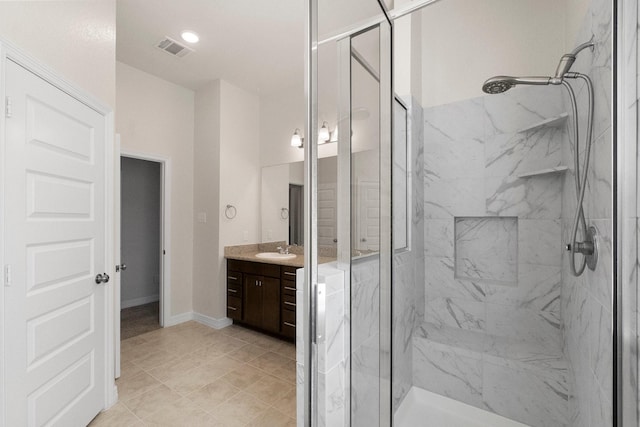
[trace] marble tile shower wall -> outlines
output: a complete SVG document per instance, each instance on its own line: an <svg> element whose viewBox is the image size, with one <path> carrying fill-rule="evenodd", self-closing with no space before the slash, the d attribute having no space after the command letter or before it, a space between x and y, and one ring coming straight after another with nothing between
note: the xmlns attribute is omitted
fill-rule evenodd
<svg viewBox="0 0 640 427"><path fill-rule="evenodd" d="M596 227L599 234L599 261L595 271L588 270L581 276L576 278L570 272L568 252L563 252L562 276L563 282L561 299L564 325L564 351L569 361L575 385L569 401L571 426L607 427L612 425L613 344L612 335L612 271L613 267L612 246L613 223L612 218L612 126L611 122L612 48L612 20L611 1L593 0L582 27L575 41L576 45L590 39L593 34L596 45L593 53L585 50L578 58L572 69L588 74L594 82L594 121L591 160L584 206L587 223ZM564 183L562 215L562 232L565 241L569 241L576 202L573 162L568 162L569 169ZM581 84L576 84L580 123L586 123L587 90ZM569 144L564 147L564 158L572 159L575 145ZM584 139L579 152L584 153Z"/></svg>
<svg viewBox="0 0 640 427"><path fill-rule="evenodd" d="M423 143L423 123L422 108L415 98L408 104L410 112L409 116L411 155L411 165L410 172L412 202L411 207L411 225L410 244L408 250L394 254L393 267L393 329L392 334L393 362L393 411L397 410L413 383L413 352L412 339L415 326L421 323L424 313L424 304L419 304L418 301L424 301L424 287L414 285L418 283L424 283L424 226Z"/></svg>
<svg viewBox="0 0 640 427"><path fill-rule="evenodd" d="M523 87L495 96L486 96L452 104L425 109L424 159L425 273L425 306L424 323L414 336L414 384L535 426L566 426L568 386L566 365L562 359L562 323L560 313L561 274L561 216L563 175L558 173L521 178L517 175L564 165L562 147L567 144L567 130L563 124L522 131L530 126L565 112L558 87ZM516 242L517 254L513 261L516 265L505 263L504 268L515 274L516 281L489 280L491 276L507 277L499 272L482 271L478 264L467 263L463 279L456 274L455 219L462 217L478 218L489 217L516 221L517 227L504 226L504 241ZM466 241L469 248L483 247L482 243ZM487 242L486 248L501 242ZM489 235L480 231L476 236Z"/></svg>

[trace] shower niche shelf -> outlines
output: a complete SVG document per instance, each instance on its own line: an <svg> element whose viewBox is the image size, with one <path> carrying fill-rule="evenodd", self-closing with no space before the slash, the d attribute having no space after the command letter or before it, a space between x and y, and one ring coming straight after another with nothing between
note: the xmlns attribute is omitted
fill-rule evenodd
<svg viewBox="0 0 640 427"><path fill-rule="evenodd" d="M538 130L542 128L559 127L565 123L568 117L568 113L562 113L560 115L543 120L534 124L521 129L517 132L520 133L529 132Z"/></svg>
<svg viewBox="0 0 640 427"><path fill-rule="evenodd" d="M559 166L528 172L522 173L518 175L518 178L528 178L545 175L554 174L558 174L566 172L568 170L568 166L560 165Z"/></svg>

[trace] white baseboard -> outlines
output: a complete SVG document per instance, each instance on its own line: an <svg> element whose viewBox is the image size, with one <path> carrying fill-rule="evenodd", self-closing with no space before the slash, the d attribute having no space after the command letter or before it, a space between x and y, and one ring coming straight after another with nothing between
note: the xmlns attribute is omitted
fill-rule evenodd
<svg viewBox="0 0 640 427"><path fill-rule="evenodd" d="M165 320L165 327L173 326L189 321L193 320L197 322L215 329L221 329L231 325L233 323L232 319L226 317L218 319L195 312L187 312L172 316Z"/></svg>
<svg viewBox="0 0 640 427"><path fill-rule="evenodd" d="M193 319L197 322L216 329L221 329L227 327L233 323L231 319L226 317L219 319L213 318L199 313L193 312Z"/></svg>
<svg viewBox="0 0 640 427"><path fill-rule="evenodd" d="M124 309L154 302L159 301L159 295L157 294L155 295L147 296L128 300L124 301L121 302L121 309Z"/></svg>
<svg viewBox="0 0 640 427"><path fill-rule="evenodd" d="M193 312L187 312L179 314L172 316L166 316L165 318L164 327L168 327L177 325L194 319Z"/></svg>

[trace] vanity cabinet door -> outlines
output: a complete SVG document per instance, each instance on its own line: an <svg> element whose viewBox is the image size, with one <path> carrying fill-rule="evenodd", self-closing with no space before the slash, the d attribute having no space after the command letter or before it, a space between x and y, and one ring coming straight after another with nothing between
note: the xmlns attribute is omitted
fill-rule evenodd
<svg viewBox="0 0 640 427"><path fill-rule="evenodd" d="M244 321L245 322L250 325L258 327L262 327L262 288L259 284L262 279L260 276L244 274Z"/></svg>
<svg viewBox="0 0 640 427"><path fill-rule="evenodd" d="M262 325L263 329L276 333L279 332L280 326L280 281L278 278L264 277L263 276L261 289L262 293Z"/></svg>

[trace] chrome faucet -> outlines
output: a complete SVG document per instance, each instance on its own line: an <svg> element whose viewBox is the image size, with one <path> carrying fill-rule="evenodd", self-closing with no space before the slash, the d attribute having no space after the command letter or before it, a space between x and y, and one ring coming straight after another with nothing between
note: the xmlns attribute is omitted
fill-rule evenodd
<svg viewBox="0 0 640 427"><path fill-rule="evenodd" d="M276 248L280 254L289 254L289 252L290 246L285 246L284 248L281 246L280 246Z"/></svg>

